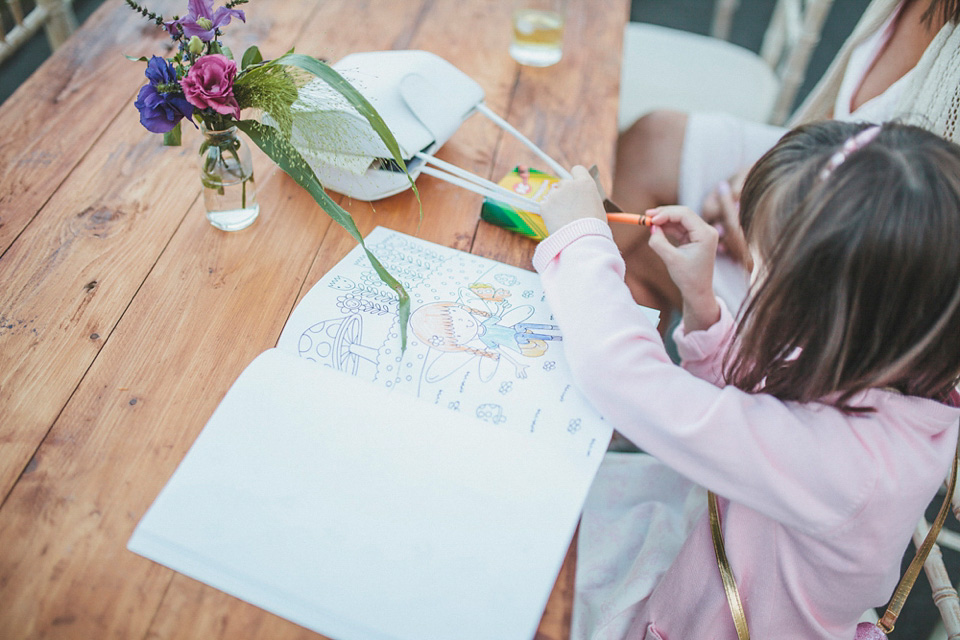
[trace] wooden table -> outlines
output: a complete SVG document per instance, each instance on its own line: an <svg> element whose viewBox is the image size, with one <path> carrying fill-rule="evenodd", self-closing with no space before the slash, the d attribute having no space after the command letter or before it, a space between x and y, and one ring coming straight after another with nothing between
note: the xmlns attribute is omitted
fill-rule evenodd
<svg viewBox="0 0 960 640"><path fill-rule="evenodd" d="M0 638L267 638L274 640L319 636L132 553L124 548L132 530L174 470L233 381L256 354L274 345L289 313L301 295L355 244L311 199L262 155L256 157L262 214L254 226L235 234L216 231L204 219L195 154L199 136L186 127L183 148L166 148L140 125L132 101L143 82L143 65L122 57L161 54L170 43L163 33L118 0L108 0L66 44L0 108L0 448ZM565 165L596 163L611 186L622 29L627 18L627 0L570 0L563 62L546 69L521 68L508 56L510 3L500 0L256 0L245 6L249 23L227 26L225 40L236 53L255 43L270 58L291 48L334 61L351 52L385 49L425 49L446 58L485 87L487 104ZM529 269L534 242L479 221L480 197L426 176L419 180L424 218L418 231L418 204L409 192L376 203L344 202L364 234L378 224ZM538 165L528 151L481 116L467 121L438 156L496 180L520 161ZM536 637L558 640L568 637L574 557L571 549ZM186 1L151 0L150 8L167 16L186 13Z"/></svg>

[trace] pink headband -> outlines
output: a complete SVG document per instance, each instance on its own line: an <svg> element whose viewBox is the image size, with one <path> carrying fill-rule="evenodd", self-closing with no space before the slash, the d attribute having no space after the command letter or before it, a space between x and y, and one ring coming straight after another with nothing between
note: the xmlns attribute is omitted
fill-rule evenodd
<svg viewBox="0 0 960 640"><path fill-rule="evenodd" d="M821 171L819 177L821 181L825 181L832 173L838 167L854 152L861 149L871 142L879 133L881 129L881 125L874 125L862 130L845 141L840 149L831 156L826 165Z"/></svg>

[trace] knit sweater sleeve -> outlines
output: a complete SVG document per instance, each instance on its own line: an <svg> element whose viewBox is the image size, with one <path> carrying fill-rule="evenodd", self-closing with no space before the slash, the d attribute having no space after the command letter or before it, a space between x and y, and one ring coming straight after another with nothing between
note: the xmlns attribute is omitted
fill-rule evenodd
<svg viewBox="0 0 960 640"><path fill-rule="evenodd" d="M720 387L672 364L655 329L633 300L623 281L625 267L606 224L596 219L581 219L567 225L541 243L534 257L550 307L562 331L565 353L578 388L611 424L640 447L699 484L785 524L808 532L822 531L843 522L864 503L877 475L867 457L852 452L843 466L822 451L857 451L853 430L843 427L849 417L830 407L798 405L761 394L747 394L733 387ZM710 352L725 339L722 325L715 336L694 336L685 347L702 347L704 367L714 366ZM728 314L723 323L733 325Z"/></svg>
<svg viewBox="0 0 960 640"><path fill-rule="evenodd" d="M721 312L719 321L705 330L688 332L682 322L674 331L673 336L683 368L700 378L719 386L726 384L723 372L723 359L734 336L734 320L726 304L718 298L718 302Z"/></svg>

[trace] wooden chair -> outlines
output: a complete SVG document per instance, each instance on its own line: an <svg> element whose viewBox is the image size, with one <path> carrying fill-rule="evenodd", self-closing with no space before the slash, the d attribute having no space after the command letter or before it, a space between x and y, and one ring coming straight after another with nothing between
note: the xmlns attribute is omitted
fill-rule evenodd
<svg viewBox="0 0 960 640"><path fill-rule="evenodd" d="M711 37L644 23L629 23L625 31L621 77L619 127L623 131L640 116L658 107L688 111L703 110L724 111L750 120L782 124L788 116L833 0L777 0L759 55L726 41L739 0L716 0Z"/></svg>
<svg viewBox="0 0 960 640"><path fill-rule="evenodd" d="M47 38L53 51L60 46L76 28L77 22L72 7L72 0L36 0L35 6L25 14L22 0L6 0L13 24L8 26L0 13L0 64L5 60L42 28L46 31Z"/></svg>

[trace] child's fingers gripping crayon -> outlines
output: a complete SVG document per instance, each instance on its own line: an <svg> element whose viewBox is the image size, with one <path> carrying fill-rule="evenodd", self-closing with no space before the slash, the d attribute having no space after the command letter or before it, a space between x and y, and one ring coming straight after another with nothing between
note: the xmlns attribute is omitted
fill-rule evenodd
<svg viewBox="0 0 960 640"><path fill-rule="evenodd" d="M697 213L686 207L678 205L671 205L648 209L645 215L647 226L656 227L665 234L666 238L670 239L676 247L693 243L704 243L710 245L716 245L718 233L715 227L706 223Z"/></svg>
<svg viewBox="0 0 960 640"><path fill-rule="evenodd" d="M711 326L719 318L719 307L713 292L713 274L718 236L716 229L702 220L695 212L683 206L667 206L649 210L651 225L650 247L663 261L671 278L679 290L683 300L683 320L688 330L702 329Z"/></svg>

